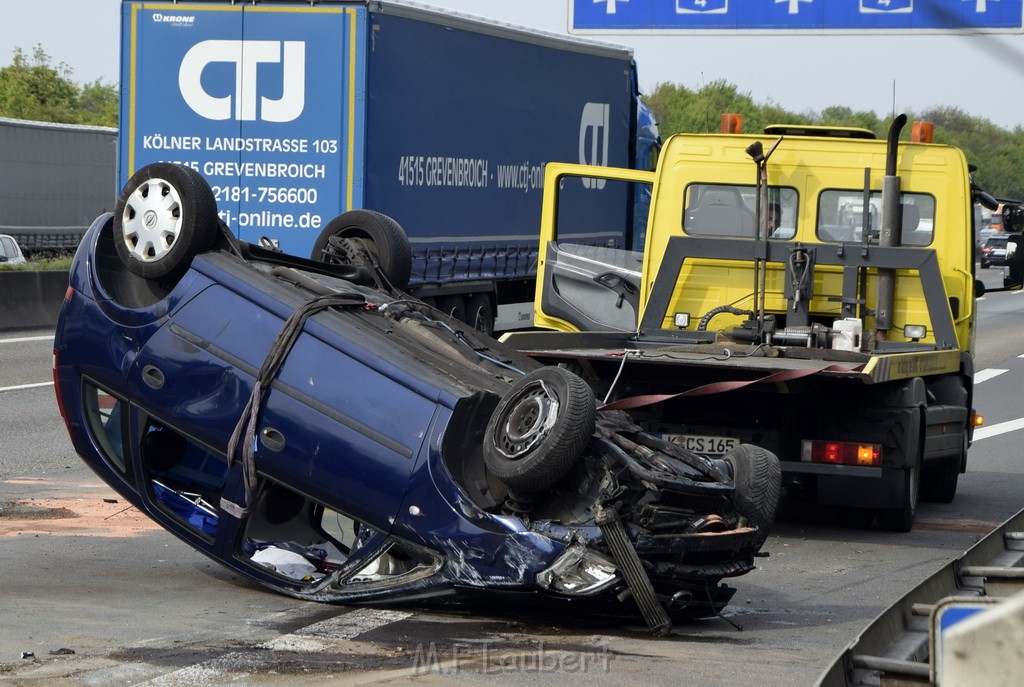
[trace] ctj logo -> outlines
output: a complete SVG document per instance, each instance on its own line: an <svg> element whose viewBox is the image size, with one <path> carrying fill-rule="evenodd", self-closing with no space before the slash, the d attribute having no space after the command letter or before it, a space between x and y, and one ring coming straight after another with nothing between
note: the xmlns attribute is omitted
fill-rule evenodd
<svg viewBox="0 0 1024 687"><path fill-rule="evenodd" d="M272 122L286 122L295 120L304 110L305 80L305 43L301 41L219 40L207 40L194 45L183 58L179 72L179 87L184 100L193 111L206 119L251 121L257 119L257 102L259 102L259 119ZM234 66L234 93L220 96L208 93L202 83L202 75L207 66L217 63L226 63ZM257 101L257 80L259 64L282 64L282 96L277 100L261 96Z"/></svg>
<svg viewBox="0 0 1024 687"><path fill-rule="evenodd" d="M609 104L588 102L584 107L581 119L579 142L579 156L580 164L600 166L607 166L609 153L609 116L610 108ZM606 179L583 178L582 181L585 188L604 189Z"/></svg>

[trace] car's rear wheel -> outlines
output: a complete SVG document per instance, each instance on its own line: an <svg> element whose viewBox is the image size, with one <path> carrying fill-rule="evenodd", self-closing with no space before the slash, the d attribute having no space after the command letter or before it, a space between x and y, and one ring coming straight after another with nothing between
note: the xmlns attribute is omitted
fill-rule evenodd
<svg viewBox="0 0 1024 687"><path fill-rule="evenodd" d="M206 180L195 170L186 166L167 163L156 163L145 166L135 173L124 187L115 206L113 227L115 247L120 258L130 272L145 279L175 279L185 272L196 255L211 248L215 242L219 225L215 197Z"/></svg>
<svg viewBox="0 0 1024 687"><path fill-rule="evenodd" d="M486 466L494 475L511 489L532 492L543 490L556 482L578 462L595 428L596 405L593 393L585 381L567 370L556 367L544 367L523 377L505 394L491 417L485 432L483 455Z"/></svg>
<svg viewBox="0 0 1024 687"><path fill-rule="evenodd" d="M775 521L781 490L781 466L777 456L763 448L748 444L741 444L724 455L723 459L731 469L735 485L734 500L737 512L759 531L758 541L761 545L766 539Z"/></svg>
<svg viewBox="0 0 1024 687"><path fill-rule="evenodd" d="M385 278L391 285L400 290L407 289L411 275L412 255L411 245L401 226L393 219L381 213L369 210L353 210L340 215L328 223L315 242L311 254L312 259L320 262L371 267L365 264L363 248L367 250Z"/></svg>

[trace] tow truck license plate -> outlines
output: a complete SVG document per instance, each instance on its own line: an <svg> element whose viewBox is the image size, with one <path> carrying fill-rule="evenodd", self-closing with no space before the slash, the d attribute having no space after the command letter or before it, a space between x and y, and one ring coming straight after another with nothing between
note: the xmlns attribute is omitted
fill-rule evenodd
<svg viewBox="0 0 1024 687"><path fill-rule="evenodd" d="M739 439L732 437L698 435L664 434L663 437L669 441L676 443L696 453L711 456L721 456L733 449L740 443Z"/></svg>

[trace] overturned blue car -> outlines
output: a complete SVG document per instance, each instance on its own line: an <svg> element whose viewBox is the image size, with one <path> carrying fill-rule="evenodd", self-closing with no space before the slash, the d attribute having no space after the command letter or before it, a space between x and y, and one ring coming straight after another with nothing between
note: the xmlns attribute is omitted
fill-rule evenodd
<svg viewBox="0 0 1024 687"><path fill-rule="evenodd" d="M409 279L411 252L401 227L384 215L364 210L345 213L325 227L315 260L286 255L268 245L239 242L221 220L206 180L189 168L160 162L143 168L125 185L114 212L96 219L77 252L55 337L54 370L58 403L77 452L103 480L166 529L211 558L276 591L316 601L354 603L421 599L464 591L513 593L641 615L654 632L666 632L674 615L709 616L721 610L735 591L722 580L749 573L774 521L781 483L778 461L770 452L745 444L714 460L642 430L622 411L601 411L586 380L565 368L546 367L402 292Z"/></svg>

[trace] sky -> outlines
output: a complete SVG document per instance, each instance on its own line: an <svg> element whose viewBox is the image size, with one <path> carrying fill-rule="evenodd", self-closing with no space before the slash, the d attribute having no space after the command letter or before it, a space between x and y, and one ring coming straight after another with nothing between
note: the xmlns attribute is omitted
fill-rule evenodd
<svg viewBox="0 0 1024 687"><path fill-rule="evenodd" d="M952 106L1008 129L1024 125L1024 34L944 35L887 34L883 35L657 35L626 33L585 37L631 47L637 62L642 92L650 92L661 82L681 84L692 90L718 80L726 80L761 104L772 103L796 113L818 112L833 105L871 111L884 117L894 112L922 112L935 106ZM40 44L56 63L63 62L72 69L72 80L83 84L99 79L112 84L118 83L120 0L5 0L0 25L0 66L10 64L16 46L29 53ZM568 34L568 0L430 0L427 4L513 24Z"/></svg>

